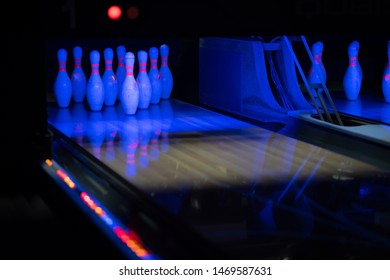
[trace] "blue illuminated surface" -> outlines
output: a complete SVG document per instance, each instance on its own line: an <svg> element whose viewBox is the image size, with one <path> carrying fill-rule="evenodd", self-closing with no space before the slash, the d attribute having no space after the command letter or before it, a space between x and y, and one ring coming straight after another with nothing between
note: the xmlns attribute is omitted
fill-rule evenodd
<svg viewBox="0 0 390 280"><path fill-rule="evenodd" d="M390 239L387 231L390 225L386 217L390 210L389 171L355 159L225 116L178 100L166 100L155 106L131 116L124 115L120 106L105 108L102 112L92 113L85 107L79 105L64 109L48 106L49 122L136 187L146 193L157 203L184 221L203 235L227 250L249 256L260 254L257 250L266 244L307 243L318 243L321 248L330 244L345 245L357 254L355 248L390 248Z"/></svg>

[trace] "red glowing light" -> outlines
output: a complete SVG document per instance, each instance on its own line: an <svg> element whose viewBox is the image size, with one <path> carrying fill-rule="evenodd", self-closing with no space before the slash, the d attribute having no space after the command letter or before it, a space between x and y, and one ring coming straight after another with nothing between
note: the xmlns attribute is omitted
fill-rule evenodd
<svg viewBox="0 0 390 280"><path fill-rule="evenodd" d="M138 18L139 14L139 9L135 6L130 6L129 8L128 6L127 12L126 10L127 16L129 19L133 19L133 20Z"/></svg>
<svg viewBox="0 0 390 280"><path fill-rule="evenodd" d="M121 17L122 13L122 11L120 7L115 5L114 6L110 6L107 12L108 17L112 20L117 20Z"/></svg>

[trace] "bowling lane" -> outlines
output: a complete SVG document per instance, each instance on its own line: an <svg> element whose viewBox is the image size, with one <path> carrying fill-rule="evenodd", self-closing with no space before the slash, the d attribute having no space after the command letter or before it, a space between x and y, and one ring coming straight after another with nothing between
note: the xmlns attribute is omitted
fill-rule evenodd
<svg viewBox="0 0 390 280"><path fill-rule="evenodd" d="M390 214L389 170L291 138L263 128L177 100L171 99L152 106L147 110L139 110L135 116L124 116L119 103L114 107L105 107L102 112L91 112L82 104L72 104L69 109L59 109L49 103L48 112L49 123L150 198L154 202L227 252L240 258L372 258L388 258L390 246Z"/></svg>

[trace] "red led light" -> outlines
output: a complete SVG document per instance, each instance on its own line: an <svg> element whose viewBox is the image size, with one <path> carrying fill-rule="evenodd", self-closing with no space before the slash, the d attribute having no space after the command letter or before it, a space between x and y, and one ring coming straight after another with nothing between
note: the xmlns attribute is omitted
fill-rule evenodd
<svg viewBox="0 0 390 280"><path fill-rule="evenodd" d="M121 17L122 13L122 11L120 7L115 5L114 6L110 6L107 12L108 17L112 20L117 20Z"/></svg>
<svg viewBox="0 0 390 280"><path fill-rule="evenodd" d="M132 6L128 7L128 8L126 12L127 16L129 19L133 19L133 20L138 18L139 14L139 9L135 6Z"/></svg>

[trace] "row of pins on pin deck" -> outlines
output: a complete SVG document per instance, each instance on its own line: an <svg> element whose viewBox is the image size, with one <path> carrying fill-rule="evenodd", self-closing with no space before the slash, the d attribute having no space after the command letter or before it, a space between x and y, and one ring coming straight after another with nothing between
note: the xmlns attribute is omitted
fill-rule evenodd
<svg viewBox="0 0 390 280"><path fill-rule="evenodd" d="M363 81L363 72L358 58L360 45L359 41L355 40L348 45L348 57L349 63L343 77L343 87L346 99L350 101L354 101L358 99ZM385 64L382 76L382 94L386 103L390 103L390 40L387 41L387 60ZM315 63L319 65L323 81L326 82L326 71L322 60L323 44L320 40L313 44L311 49ZM312 65L307 75L308 82L312 84L320 83L321 79L316 73Z"/></svg>
<svg viewBox="0 0 390 280"><path fill-rule="evenodd" d="M84 52L83 48L79 46L75 46L72 50L72 59L69 59L70 52L64 48L67 54L66 61L66 69L69 74L76 68L81 68L85 73L91 71L91 66L90 59L84 58ZM113 50L112 68L117 69L119 65L123 63L125 55L128 51L124 45L118 45L114 53L114 48L109 47L100 49L102 50L94 49L99 51L103 55L105 50L109 49ZM99 72L102 74L106 66L105 59L101 59L99 63ZM159 50L157 48L157 62L158 68L160 67L162 62ZM137 62L134 66L134 72L137 72L138 65ZM147 64L148 69L152 66L149 59ZM137 52L131 51L135 54ZM154 46L150 48L155 48ZM92 51L90 49L89 53ZM70 68L72 71L69 71ZM104 56L101 57L104 58Z"/></svg>
<svg viewBox="0 0 390 280"><path fill-rule="evenodd" d="M158 104L161 99L169 99L173 88L173 78L168 63L169 47L165 44L161 44L160 50L156 47L151 47L148 51L140 50L137 52L138 62L136 65L134 52L126 51L125 47L121 45L117 47L117 56L118 66L114 72L113 65L114 52L112 48L106 48L104 51L104 61L105 67L102 77L99 70L100 60L100 53L96 50L90 51L91 74L87 80L81 65L82 55L82 51L81 47L77 46L73 48L74 64L74 68L69 78L66 68L67 54L66 49L59 49L57 55L59 70L54 85L54 93L57 104L60 108L65 108L69 106L72 100L77 103L83 102L86 99L92 111L100 111L104 105L111 106L115 104L118 99L123 104L125 113L130 114L134 114L138 108L143 109L148 108L150 104ZM135 80L134 72L134 68L138 65L138 73ZM157 64L160 56L160 66ZM128 100L131 94L133 100Z"/></svg>

